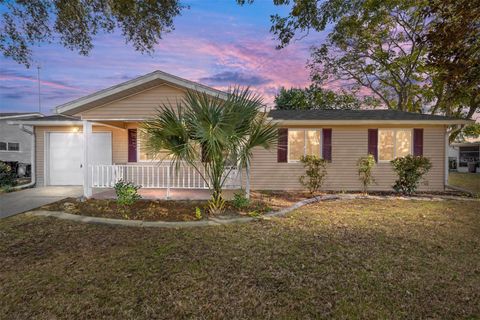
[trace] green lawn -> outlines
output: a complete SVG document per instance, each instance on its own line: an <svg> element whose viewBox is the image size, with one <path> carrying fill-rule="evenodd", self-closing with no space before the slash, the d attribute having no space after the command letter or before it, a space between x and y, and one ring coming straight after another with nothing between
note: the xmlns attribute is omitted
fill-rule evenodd
<svg viewBox="0 0 480 320"><path fill-rule="evenodd" d="M49 218L18 216L0 220L0 319L156 319L160 318L235 319L302 319L328 317L332 318L391 319L410 318L451 319L480 317L480 201L446 201L442 202L410 201L357 200L319 203L302 208L289 217L236 225L175 230L171 229L145 229L73 223Z"/></svg>
<svg viewBox="0 0 480 320"><path fill-rule="evenodd" d="M480 194L480 174L467 173L451 172L449 174L449 184L455 186L468 190L477 194Z"/></svg>

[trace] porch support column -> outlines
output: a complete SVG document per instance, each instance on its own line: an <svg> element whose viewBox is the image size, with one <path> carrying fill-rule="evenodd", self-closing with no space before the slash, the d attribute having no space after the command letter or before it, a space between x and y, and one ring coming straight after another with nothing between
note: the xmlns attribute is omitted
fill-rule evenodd
<svg viewBox="0 0 480 320"><path fill-rule="evenodd" d="M83 182L84 197L89 198L92 196L91 177L90 178L89 157L90 159L89 152L90 154L89 145L90 145L89 140L91 139L92 129L92 123L87 121L88 120L83 120L83 151L84 149L83 158L83 173L84 177Z"/></svg>

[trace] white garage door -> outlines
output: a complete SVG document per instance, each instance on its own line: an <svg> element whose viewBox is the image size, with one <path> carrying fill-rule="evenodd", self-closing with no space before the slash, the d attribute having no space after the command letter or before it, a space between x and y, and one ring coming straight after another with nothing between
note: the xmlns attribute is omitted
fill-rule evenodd
<svg viewBox="0 0 480 320"><path fill-rule="evenodd" d="M83 185L83 133L61 133L51 132L49 135L49 147L48 162L49 176L48 185ZM92 151L91 156L90 163L111 164L111 137L110 133L93 133L90 146Z"/></svg>

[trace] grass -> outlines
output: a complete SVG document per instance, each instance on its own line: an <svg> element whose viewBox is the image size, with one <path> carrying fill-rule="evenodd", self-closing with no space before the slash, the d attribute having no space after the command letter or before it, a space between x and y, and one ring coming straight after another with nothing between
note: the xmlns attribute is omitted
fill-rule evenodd
<svg viewBox="0 0 480 320"><path fill-rule="evenodd" d="M246 224L187 229L145 229L83 224L22 215L0 220L0 313L6 319L149 319L170 318L223 319L310 319L314 318L385 319L416 318L446 319L459 318L477 319L480 315L480 206L478 201L446 201L440 202L412 201L357 200L319 203L301 208L288 217Z"/></svg>
<svg viewBox="0 0 480 320"><path fill-rule="evenodd" d="M450 172L448 181L450 185L459 187L465 189L474 193L480 196L480 174L470 173Z"/></svg>

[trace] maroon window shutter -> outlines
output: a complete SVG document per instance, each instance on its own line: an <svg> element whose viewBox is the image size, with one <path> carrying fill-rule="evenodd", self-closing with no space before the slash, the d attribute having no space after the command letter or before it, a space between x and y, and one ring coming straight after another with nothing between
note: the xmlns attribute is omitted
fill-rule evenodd
<svg viewBox="0 0 480 320"><path fill-rule="evenodd" d="M416 156L422 156L423 154L423 129L419 128L415 128L413 131L413 155Z"/></svg>
<svg viewBox="0 0 480 320"><path fill-rule="evenodd" d="M368 129L368 154L372 154L374 156L376 163L378 160L378 150L377 152L378 146L378 129Z"/></svg>
<svg viewBox="0 0 480 320"><path fill-rule="evenodd" d="M128 162L137 162L137 129L128 129Z"/></svg>
<svg viewBox="0 0 480 320"><path fill-rule="evenodd" d="M288 129L286 128L279 128L278 130L278 134L277 155L277 162L287 162L288 160L288 156L287 158L288 152Z"/></svg>
<svg viewBox="0 0 480 320"><path fill-rule="evenodd" d="M329 162L333 161L332 160L332 129L323 129L322 131L323 135L322 148L322 153L323 159L324 159Z"/></svg>
<svg viewBox="0 0 480 320"><path fill-rule="evenodd" d="M207 156L205 148L202 144L201 147L201 160L202 164L204 162L206 162L207 158Z"/></svg>

